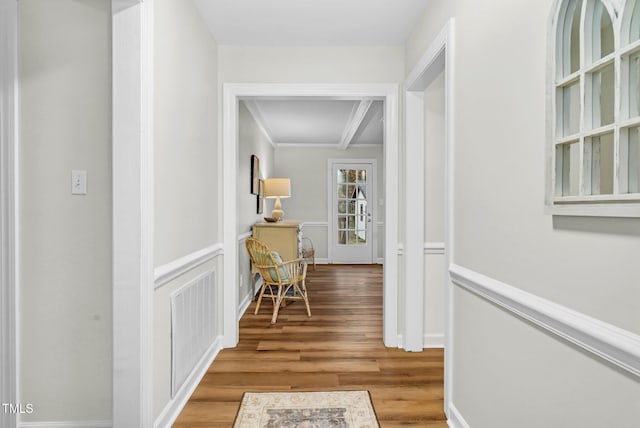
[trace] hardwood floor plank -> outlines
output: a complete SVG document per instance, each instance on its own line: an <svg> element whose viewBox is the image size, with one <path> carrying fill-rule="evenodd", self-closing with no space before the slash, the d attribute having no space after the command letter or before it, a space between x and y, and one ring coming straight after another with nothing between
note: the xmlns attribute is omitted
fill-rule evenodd
<svg viewBox="0 0 640 428"><path fill-rule="evenodd" d="M316 270L309 270L307 281L312 317L307 316L304 305L296 302L281 309L277 323L270 325L272 302L264 301L259 314L254 316L255 302L251 304L240 322L240 342L236 348L222 350L196 389L174 425L179 428L220 427L231 427L244 392L290 391L369 390L382 428L414 427L447 428L443 407L444 350L432 349L411 353L392 348L385 348L382 342L382 268L378 265L318 265Z"/></svg>

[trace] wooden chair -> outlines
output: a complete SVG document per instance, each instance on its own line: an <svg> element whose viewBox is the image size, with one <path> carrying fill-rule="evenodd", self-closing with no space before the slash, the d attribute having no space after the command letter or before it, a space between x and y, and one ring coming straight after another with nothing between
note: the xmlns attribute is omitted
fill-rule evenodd
<svg viewBox="0 0 640 428"><path fill-rule="evenodd" d="M311 314L305 282L307 269L307 264L304 259L299 259L283 262L278 253L272 251L262 242L254 238L246 238L246 248L254 266L258 271L263 281L256 307L255 314L257 314L264 296L270 297L274 307L271 323L275 325L280 307L286 305L287 300L304 300L308 316Z"/></svg>
<svg viewBox="0 0 640 428"><path fill-rule="evenodd" d="M315 260L315 252L313 244L310 238L306 237L302 237L302 259L303 257L306 261L307 260L311 259L313 265L314 271L316 267Z"/></svg>

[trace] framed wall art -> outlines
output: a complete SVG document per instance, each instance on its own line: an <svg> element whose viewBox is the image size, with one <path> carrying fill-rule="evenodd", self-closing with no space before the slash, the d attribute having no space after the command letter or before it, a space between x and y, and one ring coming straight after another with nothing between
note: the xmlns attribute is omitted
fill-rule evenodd
<svg viewBox="0 0 640 428"><path fill-rule="evenodd" d="M251 194L259 195L260 177L260 173L259 158L255 155L251 155L251 191L250 189Z"/></svg>

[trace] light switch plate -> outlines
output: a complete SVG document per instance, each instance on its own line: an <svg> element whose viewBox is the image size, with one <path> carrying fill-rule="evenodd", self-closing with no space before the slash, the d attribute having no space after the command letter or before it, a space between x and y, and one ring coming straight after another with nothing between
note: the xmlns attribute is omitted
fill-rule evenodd
<svg viewBox="0 0 640 428"><path fill-rule="evenodd" d="M87 195L87 170L72 170L71 177L71 193L74 195Z"/></svg>

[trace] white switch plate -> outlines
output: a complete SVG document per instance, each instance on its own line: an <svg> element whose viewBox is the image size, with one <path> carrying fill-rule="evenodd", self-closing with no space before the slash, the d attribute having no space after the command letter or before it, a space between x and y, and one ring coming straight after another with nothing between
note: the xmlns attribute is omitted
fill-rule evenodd
<svg viewBox="0 0 640 428"><path fill-rule="evenodd" d="M71 177L71 193L74 195L87 195L87 170L72 170Z"/></svg>

